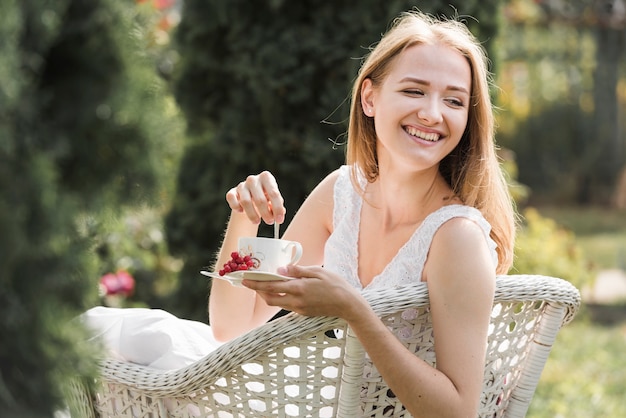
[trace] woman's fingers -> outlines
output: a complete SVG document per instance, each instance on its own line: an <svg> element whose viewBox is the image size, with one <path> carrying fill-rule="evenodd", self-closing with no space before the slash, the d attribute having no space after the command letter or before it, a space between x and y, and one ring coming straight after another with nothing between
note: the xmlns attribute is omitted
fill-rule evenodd
<svg viewBox="0 0 626 418"><path fill-rule="evenodd" d="M256 176L248 176L245 182L250 193L253 204L258 213L265 223L272 224L275 222L282 223L285 211L283 199L274 176L269 171L265 171Z"/></svg>
<svg viewBox="0 0 626 418"><path fill-rule="evenodd" d="M226 200L231 210L239 212L243 212L243 208L240 204L239 199L239 194L236 187L235 188L231 188L226 194Z"/></svg>
<svg viewBox="0 0 626 418"><path fill-rule="evenodd" d="M271 306L279 306L285 309L309 316L325 315L342 317L347 312L346 307L355 296L356 291L344 279L329 272L320 266L303 266L292 265L279 269L279 273L296 278L296 280L292 280L269 282L259 282L244 280L243 285L248 288L254 290Z"/></svg>
<svg viewBox="0 0 626 418"><path fill-rule="evenodd" d="M226 199L231 209L240 212L245 212L250 221L256 224L260 223L261 219L268 224L272 224L276 222L283 223L285 218L286 210L284 206L284 201L274 177L270 172L265 171L257 175L250 175L242 182L227 192Z"/></svg>
<svg viewBox="0 0 626 418"><path fill-rule="evenodd" d="M265 301L270 306L279 306L285 309L307 315L312 313L307 311L299 286L304 284L303 282L310 279L305 279L301 280L295 280L267 282L244 280L243 285L248 288L256 291Z"/></svg>

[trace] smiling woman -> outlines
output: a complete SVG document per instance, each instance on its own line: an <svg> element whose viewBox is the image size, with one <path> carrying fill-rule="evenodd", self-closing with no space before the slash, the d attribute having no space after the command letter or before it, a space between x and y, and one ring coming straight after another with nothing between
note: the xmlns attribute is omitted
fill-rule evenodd
<svg viewBox="0 0 626 418"><path fill-rule="evenodd" d="M405 410L416 416L476 416L482 384L487 336L497 273L505 273L511 265L514 233L513 206L495 154L493 122L484 50L461 22L438 20L417 12L402 14L364 61L353 88L346 165L340 166L317 185L292 219L282 238L302 244L300 264L280 267L278 273L293 280L259 281L244 277L239 287L222 280L213 280L209 306L212 327L204 330L218 341L233 339L267 322L282 309L309 316L339 317L346 322ZM374 292L427 280L435 346L436 366L418 357L398 340L370 306L362 291ZM283 195L273 174L265 171L247 177L225 193L231 214L216 266L224 266L239 247L240 238L258 235L259 223L282 224L286 214ZM129 322L145 321L150 312L124 315ZM114 336L123 341L131 337L123 334ZM217 343L207 339L207 349ZM177 332L186 326L181 320Z"/></svg>
<svg viewBox="0 0 626 418"><path fill-rule="evenodd" d="M361 104L367 111L367 116L374 118L379 160L387 158L394 161L396 165L404 162L410 170L419 171L429 168L437 174L438 168L437 164L459 144L467 123L471 84L471 72L467 60L455 50L438 44L420 44L409 47L398 57L383 82L375 84L374 80L367 78L362 83ZM422 146L416 147L415 140ZM391 157L386 153L396 153Z"/></svg>
<svg viewBox="0 0 626 418"><path fill-rule="evenodd" d="M300 280L269 282L242 281L254 294L215 283L211 294L210 307L213 329L218 338L230 338L248 330L251 324L261 323L281 308L312 316L337 316L345 319L392 390L408 411L417 416L463 416L476 410L483 370L484 346L496 272L505 273L511 265L515 212L495 154L492 112L485 52L463 24L453 21L441 21L416 12L403 14L366 58L353 87L348 142L347 164L330 175L313 190L288 227L283 238L301 242L304 251L300 266L288 266L282 273ZM360 289L375 290L428 280L436 346L437 368L432 367L399 345L361 297ZM261 219L267 223L283 222L285 212L282 196L271 173L250 176L226 194L232 212L221 252L223 259L241 234L255 234Z"/></svg>

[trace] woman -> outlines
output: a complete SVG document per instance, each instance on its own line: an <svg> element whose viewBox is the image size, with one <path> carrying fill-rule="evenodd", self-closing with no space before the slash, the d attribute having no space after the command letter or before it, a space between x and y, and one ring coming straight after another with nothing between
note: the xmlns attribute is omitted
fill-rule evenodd
<svg viewBox="0 0 626 418"><path fill-rule="evenodd" d="M413 416L476 416L482 381L487 333L497 273L506 273L511 265L514 236L514 210L495 154L494 129L485 52L463 24L453 21L438 21L415 11L401 15L365 60L353 87L346 164L325 178L309 195L286 230L283 238L302 243L303 255L298 266L288 266L279 272L299 280L268 282L243 281L244 288L232 286L224 280L213 280L209 304L211 326L186 326L175 318L154 321L149 309L136 314L127 309L124 321L113 328L111 319L120 320L122 313L96 307L84 317L122 357L145 364L172 368L180 358L183 365L218 345L215 340L226 341L265 323L283 309L306 315L338 316L347 322L394 393ZM389 332L361 295L361 290L394 286L417 281L428 282L437 361L436 369L411 353ZM284 223L286 207L273 174L265 172L248 178L225 194L232 211L217 264L222 266L237 248L238 237L257 235L259 222ZM151 343L152 360L143 361L135 343L127 344L130 354L123 349L124 341L138 329L147 330L179 346L162 349ZM186 352L185 345L195 348L195 353ZM141 341L153 341L147 335ZM113 337L107 329L115 329Z"/></svg>
<svg viewBox="0 0 626 418"><path fill-rule="evenodd" d="M209 306L212 330L217 340L228 340L266 322L282 308L311 316L322 315L342 317L350 325L379 372L408 411L417 416L475 416L482 384L486 341L496 273L506 273L511 265L514 234L514 210L495 155L493 119L485 54L477 41L460 22L435 20L416 12L403 14L367 57L354 84L348 135L347 164L331 174L312 191L289 225L283 238L300 242L305 250L298 266L288 266L280 272L301 280L262 282L244 280L244 290L217 279L213 282ZM434 368L404 348L381 322L360 294L362 288L387 287L420 280L428 283L438 365ZM217 265L225 264L239 237L256 235L261 220L269 224L284 222L285 210L277 183L269 171L249 177L225 195L232 211Z"/></svg>

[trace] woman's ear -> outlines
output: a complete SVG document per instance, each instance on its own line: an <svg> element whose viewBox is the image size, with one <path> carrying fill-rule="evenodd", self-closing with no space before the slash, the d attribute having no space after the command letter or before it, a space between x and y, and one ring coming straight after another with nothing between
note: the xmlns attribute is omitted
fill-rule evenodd
<svg viewBox="0 0 626 418"><path fill-rule="evenodd" d="M374 117L375 113L374 102L374 90L372 82L370 78L366 78L363 82L361 88L361 103L364 114L369 117Z"/></svg>

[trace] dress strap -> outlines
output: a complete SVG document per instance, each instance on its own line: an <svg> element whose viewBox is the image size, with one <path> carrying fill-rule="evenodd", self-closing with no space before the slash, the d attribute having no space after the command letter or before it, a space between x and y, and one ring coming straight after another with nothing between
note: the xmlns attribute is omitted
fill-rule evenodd
<svg viewBox="0 0 626 418"><path fill-rule="evenodd" d="M479 210L473 207L464 205L457 204L445 206L432 213L424 220L420 233L423 234L421 238L426 243L429 249L435 234L442 225L448 221L455 218L462 217L470 220L476 223L481 229L487 242L494 266L497 266L498 260L496 249L497 245L494 240L490 237L491 226L483 216Z"/></svg>

